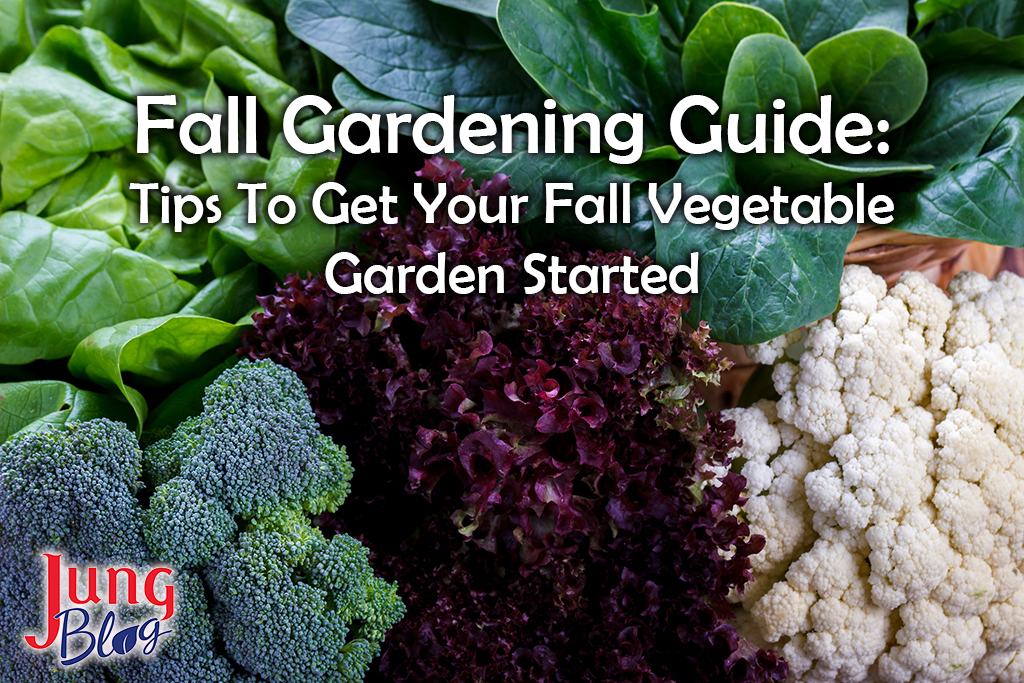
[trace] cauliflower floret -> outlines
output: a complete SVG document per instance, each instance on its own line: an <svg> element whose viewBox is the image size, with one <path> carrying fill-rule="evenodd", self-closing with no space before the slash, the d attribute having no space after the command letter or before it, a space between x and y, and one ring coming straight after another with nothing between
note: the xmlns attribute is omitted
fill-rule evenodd
<svg viewBox="0 0 1024 683"><path fill-rule="evenodd" d="M755 590L742 601L754 628L781 648L794 682L975 683L1020 683L1024 678L1024 279L1007 273L992 281L975 274L960 274L949 287L949 298L919 274L906 274L888 293L883 280L861 267L848 267L841 282L839 311L831 318L809 326L801 356L777 363L772 377L780 397L777 403L763 402L736 418L752 436L744 472L750 481L747 515L752 532L767 535L765 558L752 561ZM789 342L783 338L760 348L774 359Z"/></svg>

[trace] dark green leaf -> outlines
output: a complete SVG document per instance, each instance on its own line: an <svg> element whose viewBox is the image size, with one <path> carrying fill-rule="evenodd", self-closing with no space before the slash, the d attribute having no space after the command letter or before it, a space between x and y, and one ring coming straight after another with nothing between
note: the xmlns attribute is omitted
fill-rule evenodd
<svg viewBox="0 0 1024 683"><path fill-rule="evenodd" d="M413 103L432 110L440 109L443 95L457 94L456 107L461 112L516 113L540 109L541 93L519 66L498 35L480 18L423 0L294 0L289 6L287 21L292 32L339 64L369 89L395 99Z"/></svg>
<svg viewBox="0 0 1024 683"><path fill-rule="evenodd" d="M700 226L687 224L679 210L668 224L655 223L658 261L666 267L689 262L692 251L699 254L699 294L693 296L687 319L693 326L706 320L716 338L733 343L748 344L767 340L832 313L838 303L839 281L846 247L856 231L856 226L810 226L765 224L760 226L742 225L731 231L718 230L711 223ZM730 155L689 156L672 182L683 182L684 197L698 194L711 198L723 194L741 194ZM671 196L670 187L664 186L662 190Z"/></svg>
<svg viewBox="0 0 1024 683"><path fill-rule="evenodd" d="M229 322L235 322L256 305L256 296L258 292L258 265L251 263L244 268L232 274L217 278L204 287L180 312L181 315L194 315L217 319Z"/></svg>
<svg viewBox="0 0 1024 683"><path fill-rule="evenodd" d="M153 259L125 248L104 232L56 227L44 220L20 212L9 212L0 216L0 289L4 294L0 299L0 364L22 364L38 359L54 359L69 355L80 341L98 328L137 318L162 315L179 310L195 292L195 288L180 280Z"/></svg>
<svg viewBox="0 0 1024 683"><path fill-rule="evenodd" d="M934 175L938 175L957 164L975 159L998 124L1024 96L1024 71L1006 67L965 64L948 66L933 70L928 92L917 114L903 129L902 143L895 156L909 163L921 163L935 166Z"/></svg>
<svg viewBox="0 0 1024 683"><path fill-rule="evenodd" d="M50 380L0 384L0 444L19 431L33 431L74 421L85 421L102 417L126 423L131 428L137 427L136 419L130 406L126 403L109 396L79 389L66 382Z"/></svg>
<svg viewBox="0 0 1024 683"><path fill-rule="evenodd" d="M915 191L901 195L896 214L897 220L891 227L916 233L970 240L1015 247L1024 247L1024 114L1019 106L1015 114L1007 117L1000 123L978 157L957 166Z"/></svg>
<svg viewBox="0 0 1024 683"><path fill-rule="evenodd" d="M906 35L910 8L906 0L859 0L855 2L848 0L752 0L750 4L760 7L775 16L786 28L789 35L798 45L802 52L806 52L822 41L845 31L856 28L875 27L887 28Z"/></svg>
<svg viewBox="0 0 1024 683"><path fill-rule="evenodd" d="M943 16L956 12L976 0L917 0L914 4L914 9L918 22L918 26L915 32L919 31L925 26Z"/></svg>
<svg viewBox="0 0 1024 683"><path fill-rule="evenodd" d="M882 27L848 31L820 43L806 54L806 58L814 73L819 95L833 97L833 116L837 118L851 112L863 114L873 122L886 121L891 129L895 129L907 122L915 113L924 99L928 84L927 68L916 45L904 36Z"/></svg>
<svg viewBox="0 0 1024 683"><path fill-rule="evenodd" d="M25 4L24 0L0 0L0 72L10 72L28 57L32 50L32 43L26 20Z"/></svg>
<svg viewBox="0 0 1024 683"><path fill-rule="evenodd" d="M746 154L737 159L739 178L744 187L770 191L775 184L790 192L819 192L825 184L830 182L838 185L856 180L902 173L921 173L930 171L932 166L910 164L899 161L874 158L847 157L813 158L789 148L784 154Z"/></svg>
<svg viewBox="0 0 1024 683"><path fill-rule="evenodd" d="M682 74L685 91L689 95L703 95L721 103L727 74L733 54L740 41L749 36L761 33L768 33L786 38L785 28L769 13L758 8L733 2L723 2L715 5L702 16L685 41L682 56Z"/></svg>
<svg viewBox="0 0 1024 683"><path fill-rule="evenodd" d="M932 35L920 46L921 55L930 66L948 63L962 64L972 62L987 64L998 64L1024 69L1024 36L1003 39L976 28L961 28L952 32Z"/></svg>
<svg viewBox="0 0 1024 683"><path fill-rule="evenodd" d="M1004 39L1024 34L1024 6L1017 0L978 0L968 4L958 11L944 16L935 22L930 32L934 34L939 33L946 33L965 27L977 28Z"/></svg>
<svg viewBox="0 0 1024 683"><path fill-rule="evenodd" d="M721 119L724 123L731 114L739 114L739 136L746 142L754 137L754 123L756 114L774 115L773 101L782 98L786 106L782 111L789 119L803 112L818 111L818 98L814 76L810 66L791 41L775 35L764 33L743 38L736 48L729 65L722 101Z"/></svg>
<svg viewBox="0 0 1024 683"><path fill-rule="evenodd" d="M237 363L238 357L232 356L201 376L191 379L176 389L149 414L142 439L144 443L166 438L185 419L201 414L203 410L202 400L206 389L224 370Z"/></svg>
<svg viewBox="0 0 1024 683"><path fill-rule="evenodd" d="M501 0L498 9L498 21L502 34L513 53L529 74L570 113L593 112L603 119L615 113L642 113L652 130L667 140L669 114L682 92L678 61L669 53L661 39L657 11L639 15L608 9L598 0Z"/></svg>
<svg viewBox="0 0 1024 683"><path fill-rule="evenodd" d="M496 17L498 0L430 0L434 3L473 13L492 18Z"/></svg>

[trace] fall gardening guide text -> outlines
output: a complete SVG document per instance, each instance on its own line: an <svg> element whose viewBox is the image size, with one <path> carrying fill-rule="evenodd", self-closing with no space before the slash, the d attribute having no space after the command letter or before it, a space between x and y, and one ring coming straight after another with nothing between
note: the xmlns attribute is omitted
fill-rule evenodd
<svg viewBox="0 0 1024 683"><path fill-rule="evenodd" d="M324 98L309 95L296 98L285 110L282 133L288 145L301 154L398 152L399 135L409 135L417 149L427 155L482 154L524 152L530 154L577 153L577 143L593 156L605 152L612 164L636 164L644 154L644 116L619 112L602 121L595 113L556 114L553 99L543 103L548 113L493 116L472 112L457 121L454 95L443 98L442 111L418 115L394 113L349 113L341 117ZM844 225L851 221L884 225L893 221L894 202L886 194L867 196L862 182L849 191L838 191L825 182L822 194L785 195L777 185L770 194L703 196L677 182L661 185L649 183L641 196L629 182L612 182L604 194L579 193L570 179L544 183L542 216L546 225L567 218L582 226L632 223L635 207L646 202L656 223L686 229L732 230L741 225ZM780 154L792 149L801 154L888 152L888 145L872 139L889 128L885 120L874 123L862 114L848 113L833 123L831 96L822 96L820 110L786 118L784 100L773 100L774 114L755 113L752 137L740 135L740 114L730 114L724 125L710 125L710 139L695 143L684 134L684 117L691 109L717 115L719 106L709 98L693 94L680 100L670 115L671 140L684 155L729 151L736 154ZM449 269L444 252L424 267L371 265L366 269L354 252L339 252L327 263L327 282L337 293L404 293L414 285L424 293L504 293L506 272L497 266L474 269L461 264ZM138 96L137 153L149 154L151 131L176 130L182 146L191 154L256 154L256 98L230 96L224 113L192 112L179 121L161 115L177 105L175 95ZM641 268L626 258L622 266L563 265L541 253L528 254L523 263L529 294L550 287L554 293L605 293L620 280L628 293L691 294L699 292L699 253L693 252L689 261L667 269L655 264ZM267 183L242 183L237 188L246 197L240 209L246 223L286 226L309 210L322 225L397 223L394 212L398 199L386 185L378 195L350 195L342 183L324 182L308 197L266 196ZM446 196L446 186L417 182L413 195L430 223L441 214L460 226L478 219L486 223L519 224L532 199L522 195L494 197ZM130 189L139 193L140 223L155 220L179 233L202 221L212 225L223 218L219 195L201 198L158 183L130 183ZM341 265L360 266L363 272L349 272L340 283L334 271ZM299 122L307 133L313 120L317 135L298 135Z"/></svg>

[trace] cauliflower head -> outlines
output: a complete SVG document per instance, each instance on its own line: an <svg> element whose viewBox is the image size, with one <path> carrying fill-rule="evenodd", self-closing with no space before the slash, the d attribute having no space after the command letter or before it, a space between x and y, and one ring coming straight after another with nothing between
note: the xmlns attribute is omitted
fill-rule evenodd
<svg viewBox="0 0 1024 683"><path fill-rule="evenodd" d="M892 289L863 266L845 268L836 315L808 327L801 352L782 353L798 338L792 334L748 350L752 358L775 363L773 380L779 399L729 411L742 444L733 455L747 481L750 499L744 511L753 533L766 536L765 551L753 559L753 579L739 599L749 636L775 644L789 661L792 681L803 683L958 683L1016 683L1024 679L1024 279L1005 272L992 281L975 273L960 274L948 287L948 295L918 273L906 273Z"/></svg>

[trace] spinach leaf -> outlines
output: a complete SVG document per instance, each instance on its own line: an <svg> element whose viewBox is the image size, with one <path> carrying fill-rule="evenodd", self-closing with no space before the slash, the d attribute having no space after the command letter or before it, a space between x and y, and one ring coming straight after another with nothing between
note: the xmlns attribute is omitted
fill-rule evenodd
<svg viewBox="0 0 1024 683"><path fill-rule="evenodd" d="M529 74L569 112L594 112L602 119L618 112L638 112L644 115L650 131L663 139L668 137L668 117L682 90L679 62L668 52L661 38L657 10L639 15L608 9L598 0L501 0L498 9L498 21L502 34L513 53Z"/></svg>
<svg viewBox="0 0 1024 683"><path fill-rule="evenodd" d="M0 444L18 432L39 430L73 421L84 421L104 417L112 420L125 422L131 429L137 427L137 419L129 404L109 396L89 391L81 390L66 382L53 380L6 383L0 384Z"/></svg>
<svg viewBox="0 0 1024 683"><path fill-rule="evenodd" d="M443 95L458 94L456 105L461 112L479 111L494 114L540 110L542 95L489 25L481 18L423 0L295 0L288 5L287 22L292 32L336 62L364 85L387 96L434 110L440 109Z"/></svg>
<svg viewBox="0 0 1024 683"><path fill-rule="evenodd" d="M253 262L231 274L214 279L196 294L178 314L185 315L193 315L233 322L243 317L254 305L258 291L258 266Z"/></svg>
<svg viewBox="0 0 1024 683"><path fill-rule="evenodd" d="M999 64L1024 69L1024 36L1001 39L980 29L967 27L958 29L952 32L932 35L919 46L922 56L929 65L935 65L953 63L963 64L972 62L986 64Z"/></svg>
<svg viewBox="0 0 1024 683"><path fill-rule="evenodd" d="M126 320L163 315L180 309L196 292L193 286L176 278L171 272L150 258L126 248L104 232L56 227L44 220L19 212L0 214L0 290L5 294L0 300L0 337L6 341L0 348L0 364L22 364L38 359L54 359L69 355L80 341L97 329Z"/></svg>
<svg viewBox="0 0 1024 683"><path fill-rule="evenodd" d="M760 7L775 16L783 25L794 42L805 52L824 40L853 28L876 27L888 28L905 35L907 31L909 8L906 0L863 0L856 2L845 0L752 0L750 4Z"/></svg>
<svg viewBox="0 0 1024 683"><path fill-rule="evenodd" d="M774 115L773 101L780 98L786 103L783 112L788 119L805 112L818 110L818 98L814 75L811 67L792 42L776 35L763 33L743 38L737 46L730 62L722 98L721 118L724 123L731 114L739 114L739 132L742 139L749 142L754 136L754 123L756 114Z"/></svg>
<svg viewBox="0 0 1024 683"><path fill-rule="evenodd" d="M976 0L917 0L914 4L914 10L918 23L915 34L928 24L944 16L956 12Z"/></svg>
<svg viewBox="0 0 1024 683"><path fill-rule="evenodd" d="M658 262L667 267L690 262L690 252L699 252L699 294L693 295L687 321L694 326L705 320L718 337L740 344L749 344L767 340L832 313L837 304L845 248L856 232L855 224L844 226L754 225L742 224L730 231L719 230L708 224L701 226L688 224L679 210L668 224L655 220ZM710 154L687 157L674 178L661 189L664 194L671 195L671 183L680 181L685 189L683 198L698 194L710 198L723 194L741 194L731 154Z"/></svg>
<svg viewBox="0 0 1024 683"><path fill-rule="evenodd" d="M69 370L76 376L120 391L132 406L141 425L146 421L146 407L140 396L126 385L126 374L134 382L151 386L175 384L186 378L201 375L219 363L237 347L242 326L206 317L176 314L168 316L127 321L95 331L76 347L68 365Z"/></svg>
<svg viewBox="0 0 1024 683"><path fill-rule="evenodd" d="M873 122L886 121L891 130L901 126L913 116L923 101L928 87L927 67L916 45L904 36L884 28L869 28L848 31L820 43L807 53L806 58L813 71L820 96L832 95L835 118L853 112L866 115Z"/></svg>
<svg viewBox="0 0 1024 683"><path fill-rule="evenodd" d="M277 37L274 22L255 11L244 3L231 0L138 0L139 5L159 36L149 42L129 46L132 52L160 66L175 68L194 68L199 66L214 49L221 46L229 46L276 78L285 78L277 52Z"/></svg>
<svg viewBox="0 0 1024 683"><path fill-rule="evenodd" d="M355 241L361 228L358 224L333 226L323 225L313 214L311 204L313 193L318 186L334 179L340 160L340 153L327 153L315 156L304 155L294 151L280 135L273 147L265 180L268 187L258 197L257 223L251 226L247 221L248 202L242 202L228 212L213 229L220 239L241 249L255 262L265 265L283 279L288 273L322 270L332 254ZM296 202L296 216L288 225L274 225L267 216L266 208L270 197L285 193ZM304 139L310 139L327 123L338 124L340 111L327 116L309 119L298 127L297 134Z"/></svg>
<svg viewBox="0 0 1024 683"><path fill-rule="evenodd" d="M749 36L762 33L772 34L786 38L785 28L770 14L762 9L733 2L723 2L715 5L702 16L687 38L683 49L681 67L685 92L689 95L695 94L709 97L720 103L732 55L740 41Z"/></svg>
<svg viewBox="0 0 1024 683"><path fill-rule="evenodd" d="M979 0L967 4L957 10L938 19L931 29L931 34L944 33L967 27L977 28L1004 39L1024 34L1024 8L1018 0Z"/></svg>
<svg viewBox="0 0 1024 683"><path fill-rule="evenodd" d="M744 155L736 160L738 176L744 187L750 189L755 188L769 192L775 184L791 192L820 192L825 183L841 184L861 179L904 173L924 173L932 170L932 166L925 164L911 164L896 160L839 156L813 158L789 148L782 154L754 154Z"/></svg>
<svg viewBox="0 0 1024 683"><path fill-rule="evenodd" d="M32 43L26 20L25 0L0 0L0 72L10 72L28 57L32 50Z"/></svg>
<svg viewBox="0 0 1024 683"><path fill-rule="evenodd" d="M890 227L922 234L973 240L1014 247L1024 247L1024 132L1024 109L1019 105L1013 114L1000 122L978 157L954 167L913 192L901 195L897 208L897 221Z"/></svg>
<svg viewBox="0 0 1024 683"><path fill-rule="evenodd" d="M52 182L34 193L26 202L26 212L46 218L50 223L62 227L101 230L107 230L124 224L128 216L128 201L121 191L122 183L115 164L108 159L94 155L86 164L70 174Z"/></svg>
<svg viewBox="0 0 1024 683"><path fill-rule="evenodd" d="M929 164L935 167L934 175L939 175L954 166L975 159L998 124L1024 96L1024 71L1007 67L966 64L941 67L932 71L929 90L918 112L904 128L901 145L895 156L907 162Z"/></svg>
<svg viewBox="0 0 1024 683"><path fill-rule="evenodd" d="M496 17L498 0L430 0L434 3L442 5L492 18Z"/></svg>
<svg viewBox="0 0 1024 683"><path fill-rule="evenodd" d="M135 108L74 76L50 67L24 64L13 72L4 89L3 105L0 109L0 165L2 169L0 210L12 208L29 198L34 191L72 171L84 163L91 152L115 150L130 144L134 137L136 125Z"/></svg>

